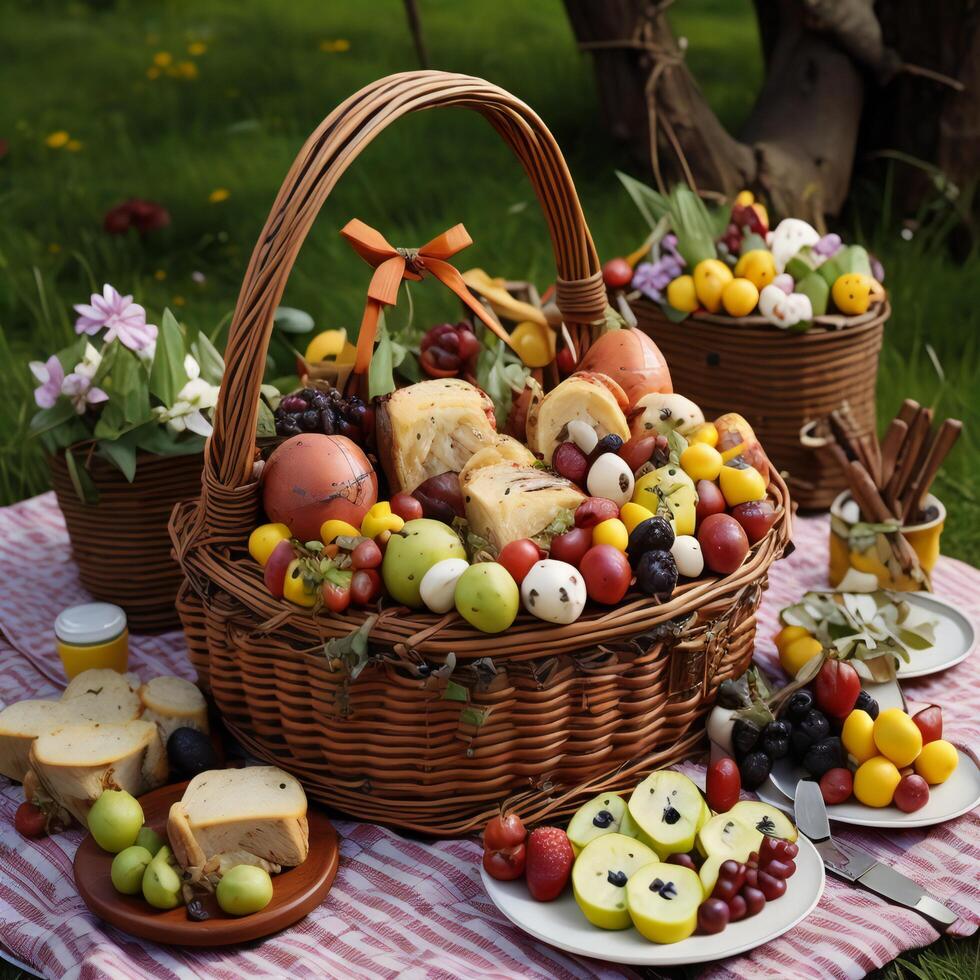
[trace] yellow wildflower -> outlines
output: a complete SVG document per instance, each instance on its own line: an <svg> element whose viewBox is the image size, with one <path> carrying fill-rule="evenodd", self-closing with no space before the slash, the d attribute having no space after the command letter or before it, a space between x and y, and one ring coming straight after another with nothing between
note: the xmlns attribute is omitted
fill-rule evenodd
<svg viewBox="0 0 980 980"><path fill-rule="evenodd" d="M160 77L160 70L157 66L152 66L146 69L146 75L150 80L154 80Z"/></svg>
<svg viewBox="0 0 980 980"><path fill-rule="evenodd" d="M66 149L71 152L77 152L81 150L83 146L82 142L77 139L70 139L66 145Z"/></svg>
<svg viewBox="0 0 980 980"><path fill-rule="evenodd" d="M341 53L349 51L351 46L350 41L346 39L338 38L340 39L328 39L321 41L319 47L321 51L328 53Z"/></svg>
<svg viewBox="0 0 980 980"><path fill-rule="evenodd" d="M187 48L188 53L193 56L202 56L207 50L207 46L204 42L198 41L194 41L189 44Z"/></svg>
<svg viewBox="0 0 980 980"><path fill-rule="evenodd" d="M153 57L153 63L159 67L164 68L172 64L173 59L171 54L166 51L159 51Z"/></svg>
<svg viewBox="0 0 980 980"><path fill-rule="evenodd" d="M192 80L198 78L198 69L196 63L189 61L181 61L177 66L177 73L183 78Z"/></svg>
<svg viewBox="0 0 980 980"><path fill-rule="evenodd" d="M45 139L45 144L50 148L58 149L64 147L69 143L70 137L69 133L64 130L60 130L50 133Z"/></svg>
<svg viewBox="0 0 980 980"><path fill-rule="evenodd" d="M230 191L226 188L221 187L214 190L210 193L208 199L210 203L220 203L226 200L230 197Z"/></svg>
<svg viewBox="0 0 980 980"><path fill-rule="evenodd" d="M155 280L160 281L165 281L167 274L164 269L156 269L153 274Z"/></svg>
<svg viewBox="0 0 980 980"><path fill-rule="evenodd" d="M186 302L185 298L181 295L174 295L172 298L172 302L174 306L180 307L184 306Z"/></svg>

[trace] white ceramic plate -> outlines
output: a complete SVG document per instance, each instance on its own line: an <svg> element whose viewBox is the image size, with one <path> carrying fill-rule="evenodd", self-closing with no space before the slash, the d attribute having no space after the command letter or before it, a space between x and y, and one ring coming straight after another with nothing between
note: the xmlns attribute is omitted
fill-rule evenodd
<svg viewBox="0 0 980 980"><path fill-rule="evenodd" d="M806 918L819 902L825 883L823 863L813 845L801 835L798 840L797 873L789 880L786 894L766 905L763 913L730 925L719 934L706 936L696 934L678 943L666 945L651 943L632 928L620 931L607 931L591 925L578 908L569 885L561 898L549 903L539 903L531 897L523 881L500 882L492 878L481 868L483 883L492 901L510 921L535 938L567 952L606 961L641 966L669 966L714 961L752 949L781 935Z"/></svg>
<svg viewBox="0 0 980 980"><path fill-rule="evenodd" d="M945 783L930 788L930 800L924 807L914 813L904 813L896 807L871 808L853 799L845 803L827 806L829 819L848 824L886 829L908 829L935 825L957 817L980 805L980 771L974 758L958 745L959 763L956 770ZM796 784L806 773L787 758L774 764L771 779L777 789L791 800L795 798Z"/></svg>
<svg viewBox="0 0 980 980"><path fill-rule="evenodd" d="M927 593L903 593L895 595L909 603L912 608L912 622L919 619L932 618L937 620L934 646L920 651L910 651L909 664L902 663L898 670L898 678L907 679L925 676L951 667L963 661L970 655L975 643L975 633L971 622L954 606Z"/></svg>

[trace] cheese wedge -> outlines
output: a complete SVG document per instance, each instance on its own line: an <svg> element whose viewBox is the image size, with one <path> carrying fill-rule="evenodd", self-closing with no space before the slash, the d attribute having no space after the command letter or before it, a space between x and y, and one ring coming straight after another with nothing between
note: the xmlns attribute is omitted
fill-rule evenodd
<svg viewBox="0 0 980 980"><path fill-rule="evenodd" d="M84 826L89 809L104 789L122 789L137 797L163 784L167 776L166 755L155 724L140 719L119 723L90 723L69 725L41 735L34 741L29 754L30 767L44 792Z"/></svg>
<svg viewBox="0 0 980 980"><path fill-rule="evenodd" d="M124 722L138 718L144 708L131 686L132 675L121 675L111 670L90 670L80 674L69 684L60 701L31 700L15 703L0 711L0 773L14 780L22 782L29 766L28 756L32 742L38 736L69 724L88 722Z"/></svg>
<svg viewBox="0 0 980 980"><path fill-rule="evenodd" d="M175 676L157 676L141 686L138 693L143 706L142 720L152 721L157 724L162 742L165 746L169 737L177 728L190 727L205 733L209 732L206 702L200 690L191 682Z"/></svg>
<svg viewBox="0 0 980 980"><path fill-rule="evenodd" d="M295 778L275 767L260 766L237 769L207 771L198 775L188 784L181 801L173 804L169 813L167 832L176 859L183 868L191 869L223 863L222 856L236 851L237 862L249 863L294 866L305 861L309 851L306 795L301 785Z"/></svg>
<svg viewBox="0 0 980 980"><path fill-rule="evenodd" d="M391 393L379 402L377 410L377 426L379 455L392 492L411 492L427 479L448 472L459 472L473 454L497 440L493 403L483 391L463 380L449 378L421 382Z"/></svg>

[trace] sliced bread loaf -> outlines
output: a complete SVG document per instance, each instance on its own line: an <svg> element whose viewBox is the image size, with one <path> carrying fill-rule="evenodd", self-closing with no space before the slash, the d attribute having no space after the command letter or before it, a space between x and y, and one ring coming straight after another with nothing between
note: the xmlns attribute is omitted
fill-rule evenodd
<svg viewBox="0 0 980 980"><path fill-rule="evenodd" d="M29 752L30 767L46 794L67 810L84 826L89 809L104 789L121 789L138 796L163 784L167 776L166 755L155 724L140 719L117 723L88 723L68 725L37 737Z"/></svg>
<svg viewBox="0 0 980 980"><path fill-rule="evenodd" d="M181 727L190 727L205 733L209 732L206 702L200 690L192 683L177 676L159 676L153 678L139 688L139 697L143 706L143 719L156 722L160 731L161 739L165 745L173 731Z"/></svg>
<svg viewBox="0 0 980 980"><path fill-rule="evenodd" d="M168 836L178 863L185 868L198 868L220 861L223 854L234 852L254 856L256 863L264 862L281 866L299 866L306 858L309 851L306 795L301 785L295 778L275 767L260 766L240 769L206 771L195 777L188 785L181 800L171 807L168 820Z"/></svg>
<svg viewBox="0 0 980 980"><path fill-rule="evenodd" d="M92 669L81 673L71 680L62 695L61 701L76 703L83 718L106 723L127 721L140 717L143 707L137 692L140 682L136 674L122 674L109 669Z"/></svg>

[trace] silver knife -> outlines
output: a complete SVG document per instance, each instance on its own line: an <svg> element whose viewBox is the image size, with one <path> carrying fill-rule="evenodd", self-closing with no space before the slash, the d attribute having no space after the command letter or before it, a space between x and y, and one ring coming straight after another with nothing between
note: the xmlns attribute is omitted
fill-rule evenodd
<svg viewBox="0 0 980 980"><path fill-rule="evenodd" d="M917 912L932 922L941 933L957 921L958 916L911 879L888 866L877 861L872 855L853 845L832 839L826 807L818 783L801 779L796 786L795 815L797 826L812 842L819 852L827 870L844 881L862 886L888 900Z"/></svg>

